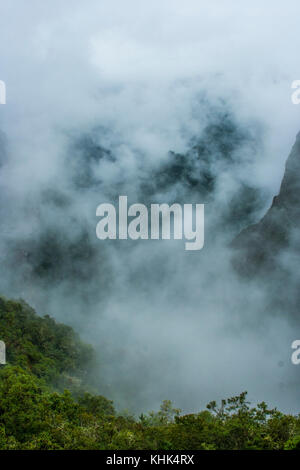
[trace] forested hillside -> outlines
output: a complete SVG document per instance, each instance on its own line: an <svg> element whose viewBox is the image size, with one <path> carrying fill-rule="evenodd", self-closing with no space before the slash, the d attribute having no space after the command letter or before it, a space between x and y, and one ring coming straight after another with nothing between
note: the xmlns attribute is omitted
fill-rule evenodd
<svg viewBox="0 0 300 470"><path fill-rule="evenodd" d="M252 408L247 401L246 392L227 400L223 400L219 407L214 401L208 405L206 410L184 416L167 400L163 402L159 411L143 414L138 417L117 413L111 401L100 395L93 394L87 380L89 368L94 366L92 348L82 343L73 330L66 325L58 324L48 316L40 317L27 304L0 298L0 336L7 346L7 364L0 367L0 449L105 449L112 450L123 449L178 450L201 449L300 449L300 417L285 415L276 410L269 410L264 402Z"/></svg>

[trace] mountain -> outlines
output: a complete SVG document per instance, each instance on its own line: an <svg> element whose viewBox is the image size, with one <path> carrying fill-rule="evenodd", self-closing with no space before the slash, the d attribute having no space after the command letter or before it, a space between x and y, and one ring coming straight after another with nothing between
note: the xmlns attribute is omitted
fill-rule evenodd
<svg viewBox="0 0 300 470"><path fill-rule="evenodd" d="M219 407L214 400L207 405L207 409L194 414L180 415L180 410L173 408L169 400L163 401L159 411L142 414L138 419L128 413L121 415L117 414L111 401L100 395L91 394L82 387L74 392L74 388L59 390L55 383L58 377L70 375L83 379L90 360L91 349L82 343L77 335L70 327L57 323L48 316L39 317L32 308L23 302L17 302L0 297L0 338L5 341L7 349L7 364L0 367L0 450L159 450L269 449L300 449L300 417L281 414L275 409L269 409L264 401L253 408L247 400L247 392L223 401Z"/></svg>
<svg viewBox="0 0 300 470"><path fill-rule="evenodd" d="M299 236L300 228L300 132L286 162L284 175L278 195L274 197L271 206L263 218L257 223L246 228L236 237L231 245L233 249L232 264L241 278L249 282L257 282L259 286L263 286L267 302L263 308L264 314L268 312L273 315L278 315L287 317L295 324L299 325L300 285L299 267L300 255Z"/></svg>
<svg viewBox="0 0 300 470"><path fill-rule="evenodd" d="M299 133L286 163L284 175L278 195L274 197L271 206L263 218L257 223L249 226L238 235L233 242L232 245L235 250L234 264L239 273L250 277L271 272L275 269L278 274L283 267L279 262L280 254L287 250L292 249L298 250L294 242L295 235L300 228L300 134Z"/></svg>

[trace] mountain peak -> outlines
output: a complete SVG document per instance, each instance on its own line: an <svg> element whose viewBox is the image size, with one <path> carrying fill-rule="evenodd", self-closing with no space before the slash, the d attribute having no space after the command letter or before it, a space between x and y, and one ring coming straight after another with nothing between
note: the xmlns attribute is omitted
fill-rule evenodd
<svg viewBox="0 0 300 470"><path fill-rule="evenodd" d="M299 132L290 154L286 162L284 176L280 188L279 194L273 198L271 206L265 215L259 222L244 229L235 239L232 244L235 251L233 262L235 267L239 273L250 276L271 270L278 269L277 259L281 250L289 247L291 232L296 229L300 229L300 132Z"/></svg>

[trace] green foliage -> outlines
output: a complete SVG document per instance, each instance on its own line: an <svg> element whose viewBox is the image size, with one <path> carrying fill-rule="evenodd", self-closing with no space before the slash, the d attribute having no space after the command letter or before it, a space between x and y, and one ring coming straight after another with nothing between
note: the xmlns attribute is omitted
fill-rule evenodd
<svg viewBox="0 0 300 470"><path fill-rule="evenodd" d="M175 418L180 414L181 410L176 408L173 408L171 400L164 400L162 403L158 412L151 411L147 415L141 414L140 417L140 422L145 426L152 426L167 425L173 422Z"/></svg>
<svg viewBox="0 0 300 470"><path fill-rule="evenodd" d="M115 410L113 404L113 402L100 395L95 396L85 391L84 395L79 397L78 400L79 404L89 413L93 414L94 416L101 417L107 415L115 415Z"/></svg>
<svg viewBox="0 0 300 470"><path fill-rule="evenodd" d="M61 374L75 374L81 376L92 357L92 348L82 343L71 327L56 323L50 316L39 317L32 308L22 301L18 302L7 300L0 298L0 338L6 343L7 353L7 360L9 364L18 365L25 369L29 370L34 374L48 381L60 380Z"/></svg>
<svg viewBox="0 0 300 470"><path fill-rule="evenodd" d="M290 439L285 443L284 448L286 450L300 450L300 435L299 435L297 436L296 436L291 439Z"/></svg>
<svg viewBox="0 0 300 470"><path fill-rule="evenodd" d="M84 372L92 355L91 349L82 343L71 328L56 323L49 317L40 318L25 303L8 301L0 298L0 338L7 342L8 364L0 368L0 450L26 449L55 450L68 449L147 450L206 450L235 449L300 450L300 417L282 414L277 409L271 409L263 402L254 407L248 402L246 392L226 400L222 400L220 405L213 401L207 405L207 409L198 413L184 415L167 400L163 401L159 411L142 414L137 421L131 414L117 415L112 402L101 395L93 395L82 386ZM61 390L57 386L62 375L61 385L70 385L70 390Z"/></svg>

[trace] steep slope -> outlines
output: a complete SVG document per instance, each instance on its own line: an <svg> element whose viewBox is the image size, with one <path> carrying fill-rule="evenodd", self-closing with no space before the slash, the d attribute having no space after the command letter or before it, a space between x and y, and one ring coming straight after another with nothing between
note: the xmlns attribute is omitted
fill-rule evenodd
<svg viewBox="0 0 300 470"><path fill-rule="evenodd" d="M240 233L233 242L233 246L237 252L234 257L234 262L235 266L240 273L249 276L264 274L271 271L274 275L274 268L278 275L283 268L279 260L282 253L287 250L293 249L293 253L297 255L298 247L294 243L300 228L300 132L297 136L296 141L288 158L286 164L285 172L278 195L274 197L270 208L262 219L257 224L249 226Z"/></svg>
<svg viewBox="0 0 300 470"><path fill-rule="evenodd" d="M71 385L75 383L79 385L89 369L93 355L92 347L82 342L72 328L66 325L57 323L50 316L39 317L32 308L22 301L13 301L0 297L0 339L5 342L7 353L7 364L22 367L48 383L59 385Z"/></svg>
<svg viewBox="0 0 300 470"><path fill-rule="evenodd" d="M125 416L117 414L112 402L102 396L89 393L74 394L67 390L60 392L53 390L52 381L56 375L68 372L82 376L83 371L88 365L89 348L83 344L70 327L57 323L49 317L38 317L32 309L23 302L17 302L0 298L0 337L6 341L8 364L0 366L0 450L75 450L79 449L92 450L161 450L180 449L184 450L245 449L298 449L300 444L300 417L281 414L275 409L269 409L264 402L253 408L248 404L246 391L221 403L220 408L214 400L207 405L207 409L195 414L180 415L180 410L172 407L170 400L163 401L159 411L143 414L137 419L127 413Z"/></svg>

